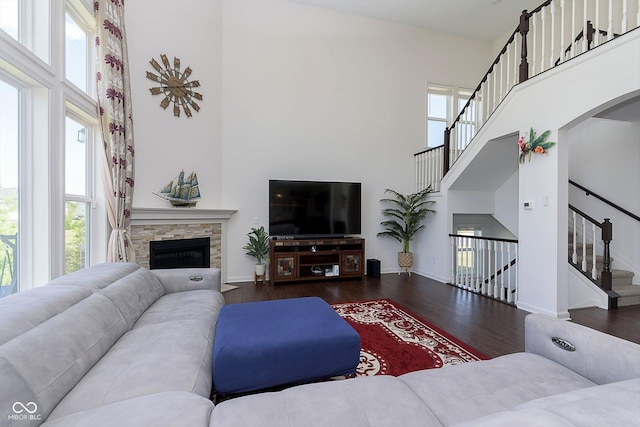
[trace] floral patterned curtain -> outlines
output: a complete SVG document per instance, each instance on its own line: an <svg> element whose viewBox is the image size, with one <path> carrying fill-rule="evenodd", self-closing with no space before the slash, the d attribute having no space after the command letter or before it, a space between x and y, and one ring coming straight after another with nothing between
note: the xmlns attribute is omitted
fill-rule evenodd
<svg viewBox="0 0 640 427"><path fill-rule="evenodd" d="M127 231L129 227L134 185L134 146L130 84L124 23L124 0L95 0L94 5L98 24L96 41L97 57L97 91L101 133L105 151L103 177L106 195L108 219L112 230L108 245L107 262L135 262L135 253Z"/></svg>

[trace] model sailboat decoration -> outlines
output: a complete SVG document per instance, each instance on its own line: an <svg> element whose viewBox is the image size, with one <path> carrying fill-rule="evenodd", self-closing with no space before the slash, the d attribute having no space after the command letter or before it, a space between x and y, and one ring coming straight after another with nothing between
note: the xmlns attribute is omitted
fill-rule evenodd
<svg viewBox="0 0 640 427"><path fill-rule="evenodd" d="M191 172L186 178L183 169L177 177L171 181L156 193L153 194L170 201L173 206L186 206L190 207L194 206L201 197L198 185L197 177L195 172Z"/></svg>

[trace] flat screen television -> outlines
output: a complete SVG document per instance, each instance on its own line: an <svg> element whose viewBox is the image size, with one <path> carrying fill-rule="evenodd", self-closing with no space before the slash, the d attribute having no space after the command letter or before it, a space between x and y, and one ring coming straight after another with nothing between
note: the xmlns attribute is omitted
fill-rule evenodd
<svg viewBox="0 0 640 427"><path fill-rule="evenodd" d="M344 182L269 180L269 234L274 237L303 238L322 236L327 237L347 236L361 233L361 183Z"/></svg>

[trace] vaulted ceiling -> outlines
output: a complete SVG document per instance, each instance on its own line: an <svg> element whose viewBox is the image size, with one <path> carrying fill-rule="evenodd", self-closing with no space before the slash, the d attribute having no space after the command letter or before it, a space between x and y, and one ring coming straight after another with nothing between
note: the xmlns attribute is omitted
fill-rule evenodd
<svg viewBox="0 0 640 427"><path fill-rule="evenodd" d="M532 10L544 2L543 0L289 0L295 2L364 16L377 19L417 26L437 31L450 33L470 38L491 42L514 30L518 24L520 15L523 10Z"/></svg>

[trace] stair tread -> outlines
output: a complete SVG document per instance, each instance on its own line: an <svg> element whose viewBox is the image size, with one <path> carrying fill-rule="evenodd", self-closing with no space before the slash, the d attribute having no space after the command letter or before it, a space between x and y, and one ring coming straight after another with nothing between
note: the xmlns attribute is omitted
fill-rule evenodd
<svg viewBox="0 0 640 427"><path fill-rule="evenodd" d="M636 274L635 273L631 271L619 269L611 269L612 277L620 278L625 277L632 277Z"/></svg>
<svg viewBox="0 0 640 427"><path fill-rule="evenodd" d="M614 285L613 290L621 296L619 297L640 296L640 285L634 284L630 285L627 285L615 286Z"/></svg>

